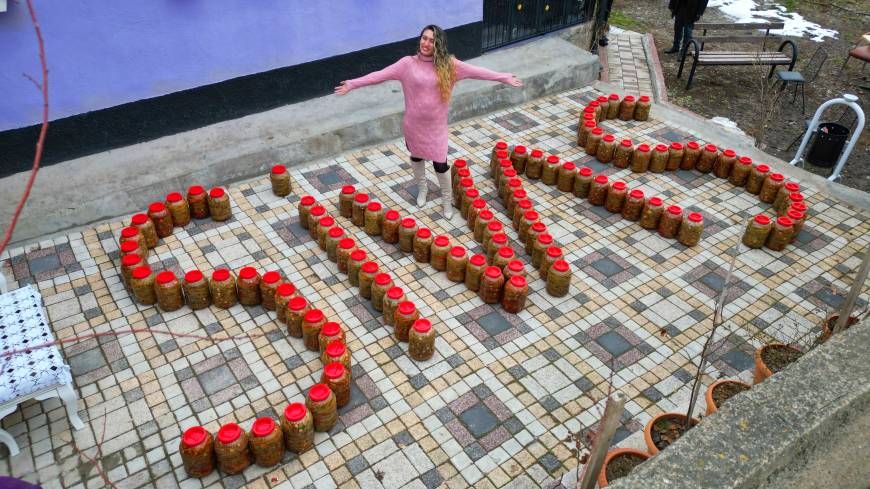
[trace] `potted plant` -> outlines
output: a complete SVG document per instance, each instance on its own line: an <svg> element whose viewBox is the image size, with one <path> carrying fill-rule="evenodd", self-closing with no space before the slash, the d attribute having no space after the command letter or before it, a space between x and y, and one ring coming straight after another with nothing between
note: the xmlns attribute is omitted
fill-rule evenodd
<svg viewBox="0 0 870 489"><path fill-rule="evenodd" d="M706 415L708 416L716 412L723 403L732 397L742 392L750 389L750 385L740 381L727 379L723 379L715 382L708 387L705 394L706 404L707 404Z"/></svg>
<svg viewBox="0 0 870 489"><path fill-rule="evenodd" d="M691 426L687 427L687 418L684 413L668 412L653 417L646 425L644 431L644 438L650 454L655 455L677 440L690 429L701 421L696 418L692 418Z"/></svg>
<svg viewBox="0 0 870 489"><path fill-rule="evenodd" d="M597 480L600 488L606 487L611 482L627 475L635 468L649 458L650 454L640 450L628 448L617 448L609 451L606 456Z"/></svg>
<svg viewBox="0 0 870 489"><path fill-rule="evenodd" d="M754 384L758 384L774 374L782 370L799 359L805 353L794 346L778 343L771 343L759 348L755 350L754 359L755 363L754 380Z"/></svg>
<svg viewBox="0 0 870 489"><path fill-rule="evenodd" d="M823 344L832 336L835 326L840 316L839 314L832 314L827 316L822 324L822 335L817 339L818 344ZM851 326L858 323L869 311L865 310L849 316L848 320L846 322L844 329L847 329Z"/></svg>

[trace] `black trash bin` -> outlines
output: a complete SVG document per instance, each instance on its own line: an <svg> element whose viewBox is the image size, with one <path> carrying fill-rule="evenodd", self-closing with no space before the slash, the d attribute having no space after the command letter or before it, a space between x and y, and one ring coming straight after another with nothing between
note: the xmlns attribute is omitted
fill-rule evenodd
<svg viewBox="0 0 870 489"><path fill-rule="evenodd" d="M824 168L833 168L840 156L850 131L849 128L837 123L831 122L826 122L818 125L816 133L808 153L806 157L806 161L816 166Z"/></svg>

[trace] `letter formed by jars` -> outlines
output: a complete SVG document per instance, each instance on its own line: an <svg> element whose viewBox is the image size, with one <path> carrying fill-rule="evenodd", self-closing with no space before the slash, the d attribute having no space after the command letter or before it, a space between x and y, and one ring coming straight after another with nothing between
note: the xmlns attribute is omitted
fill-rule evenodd
<svg viewBox="0 0 870 489"><path fill-rule="evenodd" d="M335 396L337 409L346 405L350 402L350 371L340 362L332 362L325 366L321 379L321 383L326 384Z"/></svg>
<svg viewBox="0 0 870 489"><path fill-rule="evenodd" d="M414 303L410 301L403 301L397 305L394 321L395 325L395 335L398 341L406 342L409 341L409 335L410 329L414 322L415 321L420 318L420 314Z"/></svg>
<svg viewBox="0 0 870 489"><path fill-rule="evenodd" d="M255 463L259 466L264 467L271 467L277 465L283 458L285 445L282 428L270 417L261 417L254 421L250 435L250 449L253 454Z"/></svg>
<svg viewBox="0 0 870 489"><path fill-rule="evenodd" d="M409 333L409 356L416 361L425 361L431 359L434 354L434 348L436 333L434 328L429 320L424 318L420 318L414 322Z"/></svg>
<svg viewBox="0 0 870 489"><path fill-rule="evenodd" d="M276 196L285 197L291 193L291 181L289 173L284 165L277 164L272 167L270 174L270 180L273 192Z"/></svg>
<svg viewBox="0 0 870 489"><path fill-rule="evenodd" d="M302 453L314 447L314 422L313 417L308 409L301 403L296 402L288 405L285 409L281 422L284 439L284 443L287 449L296 453Z"/></svg>
<svg viewBox="0 0 870 489"><path fill-rule="evenodd" d="M214 470L215 464L214 441L212 435L201 426L194 426L184 431L180 444L179 450L185 470L188 476L197 478L201 478L207 476Z"/></svg>
<svg viewBox="0 0 870 489"><path fill-rule="evenodd" d="M214 448L219 468L223 472L230 475L238 474L244 471L251 463L251 455L248 442L248 434L235 423L227 423L220 428L217 435L217 441Z"/></svg>
<svg viewBox="0 0 870 489"><path fill-rule="evenodd" d="M306 401L306 406L313 416L314 426L314 431L321 432L327 432L334 426L337 421L337 405L336 396L326 384L319 383L310 388Z"/></svg>

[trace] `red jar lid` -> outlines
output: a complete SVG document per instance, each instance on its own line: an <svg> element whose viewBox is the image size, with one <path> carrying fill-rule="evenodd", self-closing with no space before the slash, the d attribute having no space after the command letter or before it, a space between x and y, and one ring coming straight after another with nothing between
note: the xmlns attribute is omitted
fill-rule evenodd
<svg viewBox="0 0 870 489"><path fill-rule="evenodd" d="M734 157L736 156L736 152L734 150L730 149L727 149L723 151L723 155L727 157Z"/></svg>
<svg viewBox="0 0 870 489"><path fill-rule="evenodd" d="M388 289L387 294L388 297L395 300L399 299L404 295L403 291L400 287L396 286L395 286Z"/></svg>
<svg viewBox="0 0 870 489"><path fill-rule="evenodd" d="M264 273L262 277L262 281L269 284L277 282L281 279L280 274L276 271L269 271Z"/></svg>
<svg viewBox="0 0 870 489"><path fill-rule="evenodd" d="M518 201L516 205L522 209L532 209L533 205L532 201L524 198L526 195L516 195L520 193L525 194L525 191L517 190L515 194L515 198L523 199Z"/></svg>
<svg viewBox="0 0 870 489"><path fill-rule="evenodd" d="M367 255L365 251L360 249L356 249L358 250L353 251L350 256L351 259L357 261L361 261L366 259Z"/></svg>
<svg viewBox="0 0 870 489"><path fill-rule="evenodd" d="M650 151L650 147L648 144L644 143L641 143L636 149L637 151L644 152L648 152Z"/></svg>
<svg viewBox="0 0 870 489"><path fill-rule="evenodd" d="M331 380L335 380L341 378L345 373L345 369L344 365L340 362L332 362L324 367L324 373L326 377Z"/></svg>
<svg viewBox="0 0 870 489"><path fill-rule="evenodd" d="M327 385L319 383L312 386L309 391L309 395L310 399L314 402L321 402L327 399L330 395L331 391Z"/></svg>
<svg viewBox="0 0 870 489"><path fill-rule="evenodd" d="M594 120L588 120L584 122L584 126L590 128L595 128L596 126L596 124Z"/></svg>
<svg viewBox="0 0 870 489"><path fill-rule="evenodd" d="M458 169L463 168L467 166L467 164L466 160L462 159L455 159L453 165Z"/></svg>
<svg viewBox="0 0 870 489"><path fill-rule="evenodd" d="M625 182L621 181L617 181L612 183L612 188L618 191L621 191L626 190L627 186Z"/></svg>
<svg viewBox="0 0 870 489"><path fill-rule="evenodd" d="M718 150L718 149L715 145L711 144L707 144L705 147L705 150L709 152L717 152Z"/></svg>
<svg viewBox="0 0 870 489"><path fill-rule="evenodd" d="M687 143L687 147L688 147L695 150L700 148L700 144L699 143L695 141L692 141Z"/></svg>
<svg viewBox="0 0 870 489"><path fill-rule="evenodd" d="M326 212L324 207L319 205L314 205L308 212L316 218L322 215Z"/></svg>
<svg viewBox="0 0 870 489"><path fill-rule="evenodd" d="M610 143L615 141L615 136L611 134L607 134L603 136L603 141Z"/></svg>
<svg viewBox="0 0 870 489"><path fill-rule="evenodd" d="M644 198L644 194L642 190L638 189L633 189L629 194L631 198L638 199L642 199Z"/></svg>
<svg viewBox="0 0 870 489"><path fill-rule="evenodd" d="M596 108L588 106L586 107L584 107L584 114L587 113L593 113L594 115L595 109Z"/></svg>
<svg viewBox="0 0 870 489"><path fill-rule="evenodd" d="M515 275L510 278L510 283L513 287L517 288L521 288L527 286L527 282L525 277L521 275Z"/></svg>
<svg viewBox="0 0 870 489"><path fill-rule="evenodd" d="M295 287L292 283L286 282L278 286L276 290L277 295L279 295L283 297L287 297L292 296L296 291ZM304 303L300 309L304 308Z"/></svg>
<svg viewBox="0 0 870 489"><path fill-rule="evenodd" d="M172 192L168 194L167 193L166 200L169 202L179 202L184 199L183 198L182 194L179 192Z"/></svg>
<svg viewBox="0 0 870 489"><path fill-rule="evenodd" d="M793 192L789 194L789 197L790 201L794 203L801 202L804 200L804 196L801 193L797 192Z"/></svg>
<svg viewBox="0 0 870 489"><path fill-rule="evenodd" d="M506 178L511 179L517 176L517 171L512 168L508 168L503 171L503 176L508 177Z"/></svg>
<svg viewBox="0 0 870 489"><path fill-rule="evenodd" d="M536 232L542 232L546 230L546 226L543 222L539 221L537 221L531 225L531 229Z"/></svg>
<svg viewBox="0 0 870 489"><path fill-rule="evenodd" d="M405 228L411 228L417 225L413 218L406 218L402 220L401 225Z"/></svg>
<svg viewBox="0 0 870 489"><path fill-rule="evenodd" d="M243 267L239 272L239 277L243 279L250 279L254 278L257 274L257 272L255 268L251 267Z"/></svg>
<svg viewBox="0 0 870 489"><path fill-rule="evenodd" d="M144 213L140 213L133 215L131 219L131 224L136 225L142 225L146 223L148 221L149 217Z"/></svg>
<svg viewBox="0 0 870 489"><path fill-rule="evenodd" d="M663 204L663 200L659 197L653 197L649 199L648 203L653 206L662 206Z"/></svg>
<svg viewBox="0 0 870 489"><path fill-rule="evenodd" d="M619 96L620 95L613 93L609 95L609 100L619 100Z"/></svg>
<svg viewBox="0 0 870 489"><path fill-rule="evenodd" d="M470 188L466 190L465 195L471 199L473 200L479 197L479 191L475 188Z"/></svg>
<svg viewBox="0 0 870 489"><path fill-rule="evenodd" d="M768 166L764 164L760 164L754 168L760 173L766 173L770 170L769 166Z"/></svg>
<svg viewBox="0 0 870 489"><path fill-rule="evenodd" d="M492 266L490 266L486 268L485 272L486 276L490 277L491 278L497 278L502 275L502 271L498 267Z"/></svg>
<svg viewBox="0 0 870 489"><path fill-rule="evenodd" d="M353 185L346 185L344 186L343 186L341 191L342 193L348 195L353 194L357 191Z"/></svg>
<svg viewBox="0 0 870 489"><path fill-rule="evenodd" d="M632 102L636 99L631 95L626 95L624 98L625 101L628 102Z"/></svg>
<svg viewBox="0 0 870 489"><path fill-rule="evenodd" d="M457 174L460 179L462 178L466 178L470 177L470 170L466 168L462 168L462 169L457 170ZM504 157L507 158L507 156Z"/></svg>
<svg viewBox="0 0 870 489"><path fill-rule="evenodd" d="M531 152L531 156L537 158L539 158L543 156L543 151L539 149L535 149Z"/></svg>
<svg viewBox="0 0 870 489"><path fill-rule="evenodd" d="M432 233L430 229L425 227L417 230L416 235L419 238L423 239L427 239L431 237Z"/></svg>
<svg viewBox="0 0 870 489"><path fill-rule="evenodd" d="M155 202L150 204L148 209L150 213L154 214L163 212L167 209L166 208L164 204L160 202Z"/></svg>
<svg viewBox="0 0 870 489"><path fill-rule="evenodd" d="M225 192L222 188L214 188L209 191L210 198L216 199L220 198L224 196Z"/></svg>
<svg viewBox="0 0 870 489"><path fill-rule="evenodd" d="M510 258L514 256L514 251L511 247L507 246L506 246L499 248L498 255L504 258Z"/></svg>
<svg viewBox="0 0 870 489"><path fill-rule="evenodd" d="M641 95L639 99L640 102L648 102L650 101L650 97L646 95Z"/></svg>
<svg viewBox="0 0 870 489"><path fill-rule="evenodd" d="M431 323L428 319L424 318L420 318L415 321L412 326L415 331L419 333L428 333L431 329Z"/></svg>
<svg viewBox="0 0 870 489"><path fill-rule="evenodd" d="M183 443L188 447L193 447L198 445L205 441L207 434L206 430L200 426L196 426L186 429L182 438Z"/></svg>
<svg viewBox="0 0 870 489"><path fill-rule="evenodd" d="M354 198L355 201L359 203L364 203L368 202L369 198L368 194L364 193L358 193Z"/></svg>
<svg viewBox="0 0 870 489"><path fill-rule="evenodd" d="M493 242L500 245L507 243L508 239L506 234L504 233L496 233L492 235L492 242Z"/></svg>
<svg viewBox="0 0 870 489"><path fill-rule="evenodd" d="M314 197L309 195L306 195L301 198L300 203L305 206L309 206L314 205L316 201L315 201Z"/></svg>
<svg viewBox="0 0 870 489"><path fill-rule="evenodd" d="M790 193L794 193L799 191L800 190L800 186L797 182L793 182L792 181L785 183L784 188Z"/></svg>
<svg viewBox="0 0 870 489"><path fill-rule="evenodd" d="M216 269L212 274L212 280L218 281L222 281L226 280L230 278L230 274L229 270L225 269Z"/></svg>
<svg viewBox="0 0 870 489"><path fill-rule="evenodd" d="M254 436L261 437L267 436L273 432L275 428L276 424L272 418L268 417L263 417L256 419L252 426L252 432Z"/></svg>
<svg viewBox="0 0 870 489"><path fill-rule="evenodd" d="M368 262L363 263L361 267L361 270L366 273L373 274L377 272L378 270L378 266L375 262L371 261L366 261Z"/></svg>
<svg viewBox="0 0 870 489"><path fill-rule="evenodd" d="M460 186L468 188L468 187L472 187L474 184L472 179L470 178L462 178L460 181Z"/></svg>
<svg viewBox="0 0 870 489"><path fill-rule="evenodd" d="M772 222L771 221L769 217L763 214L759 214L754 217L754 221L759 224L762 225L768 225Z"/></svg>
<svg viewBox="0 0 870 489"><path fill-rule="evenodd" d="M625 147L632 147L633 145L632 141L629 139L625 139L621 140L620 144Z"/></svg>
<svg viewBox="0 0 870 489"><path fill-rule="evenodd" d="M355 241L351 238L344 238L339 241L339 248L344 249L350 249L354 247L355 245Z"/></svg>
<svg viewBox="0 0 870 489"><path fill-rule="evenodd" d="M191 195L198 195L204 193L205 191L204 187L203 187L199 185L193 185L188 188L188 194Z"/></svg>
<svg viewBox="0 0 870 489"><path fill-rule="evenodd" d="M549 155L546 160L548 162L546 163L554 164L559 162L559 160L558 156L554 155Z"/></svg>
<svg viewBox="0 0 870 489"><path fill-rule="evenodd" d="M773 173L769 175L771 180L779 182L784 180L784 175L783 175L779 173Z"/></svg>
<svg viewBox="0 0 870 489"><path fill-rule="evenodd" d="M474 254L476 255L472 255L469 261L472 265L477 266L481 266L485 264L486 262L486 258L484 255L480 254Z"/></svg>
<svg viewBox="0 0 870 489"><path fill-rule="evenodd" d="M524 214L524 218L529 221L536 221L538 220L540 216L538 212L533 210L529 210Z"/></svg>
<svg viewBox="0 0 870 489"><path fill-rule="evenodd" d="M445 247L449 245L449 239L448 237L443 235L438 235L434 240L434 244L441 247Z"/></svg>
<svg viewBox="0 0 870 489"><path fill-rule="evenodd" d="M703 218L702 214L700 213L694 212L688 214L688 220L697 223L702 222Z"/></svg>
<svg viewBox="0 0 870 489"><path fill-rule="evenodd" d="M319 309L311 309L305 313L304 317L304 321L311 323L315 323L319 322L325 318L324 313Z"/></svg>
<svg viewBox="0 0 870 489"><path fill-rule="evenodd" d="M799 221L800 220L804 217L803 213L794 209L789 209L787 212L787 216L791 219L795 221Z"/></svg>
<svg viewBox="0 0 870 489"><path fill-rule="evenodd" d="M600 95L602 96L598 96L596 100L600 103L598 104L600 104L608 102L608 97L604 95Z"/></svg>
<svg viewBox="0 0 870 489"><path fill-rule="evenodd" d="M201 271L197 270L193 270L186 273L184 277L185 281L189 283L194 283L199 281L203 279L204 277Z"/></svg>
<svg viewBox="0 0 870 489"><path fill-rule="evenodd" d="M570 171L574 170L576 167L576 166L573 162L567 161L562 165L563 169Z"/></svg>
<svg viewBox="0 0 870 489"><path fill-rule="evenodd" d="M414 303L410 301L403 301L397 305L398 312L404 315L412 315L416 309L416 307Z"/></svg>
<svg viewBox="0 0 870 489"><path fill-rule="evenodd" d="M398 220L400 216L399 212L391 209L392 210L387 210L384 216L386 220Z"/></svg>
<svg viewBox="0 0 870 489"><path fill-rule="evenodd" d="M338 238L344 235L344 233L343 229L337 226L330 228L328 232L328 236L332 238Z"/></svg>
<svg viewBox="0 0 870 489"><path fill-rule="evenodd" d="M547 248L547 254L548 256L553 258L558 257L562 255L562 249L559 247L555 246L551 246Z"/></svg>
<svg viewBox="0 0 870 489"><path fill-rule="evenodd" d="M789 227L793 226L793 221L788 217L783 216L778 218L777 219L777 224L784 227Z"/></svg>
<svg viewBox="0 0 870 489"><path fill-rule="evenodd" d="M508 158L508 152L505 150L497 150L496 153L496 159L500 161ZM463 169L465 168L461 168L460 171ZM470 171L469 174L470 176Z"/></svg>
<svg viewBox="0 0 870 489"><path fill-rule="evenodd" d="M486 205L486 201L482 199L478 198L479 199L474 199L471 204L472 207L479 209L483 209Z"/></svg>
<svg viewBox="0 0 870 489"><path fill-rule="evenodd" d="M281 174L286 173L286 169L285 165L277 164L272 167L272 170L271 170L273 174Z"/></svg>
<svg viewBox="0 0 870 489"><path fill-rule="evenodd" d="M133 238L139 234L139 230L138 228L133 226L129 226L122 229L121 233L121 237L127 239Z"/></svg>
<svg viewBox="0 0 870 489"><path fill-rule="evenodd" d="M670 144L670 148L676 150L681 150L683 149L683 145L681 143L677 142L673 142Z"/></svg>
<svg viewBox="0 0 870 489"><path fill-rule="evenodd" d="M133 267L141 262L141 258L138 254L134 253L126 254L121 260L123 266L129 267Z"/></svg>
<svg viewBox="0 0 870 489"><path fill-rule="evenodd" d="M289 404L284 411L284 415L287 420L291 422L297 422L303 419L307 412L305 405L298 402Z"/></svg>
<svg viewBox="0 0 870 489"><path fill-rule="evenodd" d="M579 169L579 174L585 177L591 176L593 173L592 169L584 166Z"/></svg>
<svg viewBox="0 0 870 489"><path fill-rule="evenodd" d="M380 202L370 202L367 207L367 210L374 212L380 211L382 208L382 206Z"/></svg>
<svg viewBox="0 0 870 489"><path fill-rule="evenodd" d="M240 436L242 431L238 424L234 423L227 423L220 428L218 432L217 437L220 442L224 444L228 444L233 442L237 440Z"/></svg>
<svg viewBox="0 0 870 489"><path fill-rule="evenodd" d="M385 285L389 284L392 280L389 274L385 273L380 273L374 276L374 282L379 285Z"/></svg>
<svg viewBox="0 0 870 489"><path fill-rule="evenodd" d="M738 160L739 163L745 165L751 165L752 163L752 159L749 157L745 156L741 156Z"/></svg>
<svg viewBox="0 0 870 489"><path fill-rule="evenodd" d="M596 135L602 135L604 131L603 128L599 127L596 127L592 129L592 133Z"/></svg>
<svg viewBox="0 0 870 489"><path fill-rule="evenodd" d="M514 152L517 153L522 154L526 153L527 149L526 147L521 145L517 145L514 149Z"/></svg>
<svg viewBox="0 0 870 489"><path fill-rule="evenodd" d="M523 186L522 185L522 181L518 178L510 178L509 183L508 181L508 186L514 188ZM477 190L475 189L469 189L469 191L472 190ZM514 173L516 173L515 170Z"/></svg>
<svg viewBox="0 0 870 489"><path fill-rule="evenodd" d="M338 357L342 356L345 352L346 348L344 344L341 340L334 340L327 345L326 350L327 355L331 357Z"/></svg>
<svg viewBox="0 0 870 489"><path fill-rule="evenodd" d="M321 218L320 218L318 222L320 227L326 228L330 228L331 227L335 224L335 219L330 216L325 216Z"/></svg>
<svg viewBox="0 0 870 489"><path fill-rule="evenodd" d="M121 243L120 248L121 252L126 253L132 253L138 249L138 243L133 240L128 240Z"/></svg>
<svg viewBox="0 0 870 489"><path fill-rule="evenodd" d="M508 146L507 142L503 141L498 141L496 144L496 148L500 150L505 150L509 147Z"/></svg>
<svg viewBox="0 0 870 489"><path fill-rule="evenodd" d="M514 259L516 260L511 260L507 265L507 267L511 272L518 273L523 271L524 267L524 263L520 260Z"/></svg>
<svg viewBox="0 0 870 489"><path fill-rule="evenodd" d="M501 222L497 221L492 221L487 224L488 229L491 231L497 232L502 230L503 226Z"/></svg>
<svg viewBox="0 0 870 489"><path fill-rule="evenodd" d="M560 272L564 272L568 271L569 267L567 261L563 260L556 260L552 266L552 268Z"/></svg>
<svg viewBox="0 0 870 489"><path fill-rule="evenodd" d="M158 273L155 279L158 283L162 284L166 284L176 280L175 274L171 271L161 271L163 272Z"/></svg>
<svg viewBox="0 0 870 489"><path fill-rule="evenodd" d="M662 144L658 144L655 146L655 150L659 152L666 152L668 151L668 147L666 145Z"/></svg>
<svg viewBox="0 0 870 489"><path fill-rule="evenodd" d="M461 246L455 246L451 248L450 252L451 256L458 258L465 256L466 252L465 248Z"/></svg>
<svg viewBox="0 0 870 489"><path fill-rule="evenodd" d="M543 233L538 236L538 241L542 244L548 245L552 243L553 243L553 236L547 233Z"/></svg>
<svg viewBox="0 0 870 489"><path fill-rule="evenodd" d="M808 206L803 202L795 202L791 204L790 208L792 208L801 212L805 214L808 209Z"/></svg>
<svg viewBox="0 0 870 489"><path fill-rule="evenodd" d="M589 106L595 108L593 107L597 107L600 105L598 101L597 100L593 100L589 102L588 105Z"/></svg>
<svg viewBox="0 0 870 489"><path fill-rule="evenodd" d="M667 208L667 212L670 214L675 215L681 215L682 213L682 208L676 205L672 205Z"/></svg>
<svg viewBox="0 0 870 489"><path fill-rule="evenodd" d="M499 160L499 166L501 166L503 170L508 168L512 168L512 163L508 158L504 158L504 159Z"/></svg>
<svg viewBox="0 0 870 489"><path fill-rule="evenodd" d="M599 175L595 177L595 182L599 184L607 184L608 182L608 177L605 175Z"/></svg>
<svg viewBox="0 0 870 489"><path fill-rule="evenodd" d="M303 297L295 297L290 300L288 304L288 308L296 311L300 311L304 309L307 305L307 300Z"/></svg>

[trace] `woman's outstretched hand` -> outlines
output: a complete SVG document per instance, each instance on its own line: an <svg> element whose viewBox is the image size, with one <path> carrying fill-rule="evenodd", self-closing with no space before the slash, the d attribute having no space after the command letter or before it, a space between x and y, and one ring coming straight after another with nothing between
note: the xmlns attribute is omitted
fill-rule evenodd
<svg viewBox="0 0 870 489"><path fill-rule="evenodd" d="M519 87L523 86L523 81L517 77L513 75L508 84L515 87Z"/></svg>
<svg viewBox="0 0 870 489"><path fill-rule="evenodd" d="M350 92L350 88L348 86L346 81L342 81L339 86L335 86L334 93L337 95L341 96L346 94Z"/></svg>

